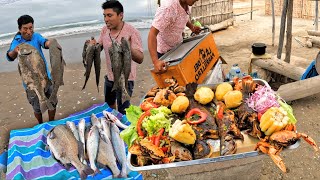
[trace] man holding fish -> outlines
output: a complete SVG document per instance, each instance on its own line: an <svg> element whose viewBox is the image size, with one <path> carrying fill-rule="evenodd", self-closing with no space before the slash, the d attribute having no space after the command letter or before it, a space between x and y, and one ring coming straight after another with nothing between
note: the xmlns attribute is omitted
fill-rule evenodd
<svg viewBox="0 0 320 180"><path fill-rule="evenodd" d="M40 66L32 67L36 70L34 71L29 71L30 76L27 76L19 60L19 72L23 79L23 84L26 91L27 96L29 103L33 106L34 114L39 123L43 123L42 114L43 113L42 102L46 103L48 111L49 120L54 120L55 115L56 111L57 99L49 102L48 99L52 94L53 86L49 81L52 79L47 63L42 51L42 48L48 49L50 45L50 41L38 33L34 32L34 20L31 16L27 15L23 15L17 20L19 31L14 37L9 50L7 52L7 61L14 61L18 57L23 56L25 60L25 66L33 66L35 65L29 62L32 62L44 60L40 64L44 66ZM34 72L37 71L41 72L40 76L44 76L47 79L41 79L40 83L33 78L40 75ZM37 54L31 57L30 56L31 52ZM26 83L25 79L26 80L30 80L31 83ZM39 96L43 97L39 102ZM36 89L43 91L39 93ZM30 88L30 84L32 84L33 88ZM24 50L24 52L21 51Z"/></svg>
<svg viewBox="0 0 320 180"><path fill-rule="evenodd" d="M107 73L105 77L105 84L104 88L105 102L107 102L110 107L116 109L116 100L119 113L125 114L125 108L130 107L130 98L133 92L134 82L136 78L136 65L142 63L144 58L141 37L139 31L131 25L123 21L124 13L122 4L118 1L107 1L102 4L103 14L106 25L102 28L98 43L103 46L105 53L107 69ZM90 44L95 44L96 40L90 40Z"/></svg>

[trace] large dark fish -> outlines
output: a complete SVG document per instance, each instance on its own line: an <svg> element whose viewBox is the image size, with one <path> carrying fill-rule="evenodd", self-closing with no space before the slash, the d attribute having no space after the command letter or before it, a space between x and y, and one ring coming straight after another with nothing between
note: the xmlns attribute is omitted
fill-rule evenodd
<svg viewBox="0 0 320 180"><path fill-rule="evenodd" d="M47 136L47 143L49 148L51 152L57 160L58 160L65 166L66 166L70 163L76 168L80 175L81 179L85 179L88 175L93 173L93 170L87 166L81 163L78 157L78 145L77 141L72 133L66 126L62 125L59 125L50 130L50 131Z"/></svg>
<svg viewBox="0 0 320 180"><path fill-rule="evenodd" d="M87 43L87 46L85 54L86 54L85 59L85 63L86 63L85 67L86 67L85 77L86 77L84 86L83 86L82 90L86 88L85 87L89 78L91 71L92 66L94 59L95 45L89 44L89 42L87 41L86 40L85 44ZM83 53L84 55L84 52Z"/></svg>
<svg viewBox="0 0 320 180"><path fill-rule="evenodd" d="M86 57L88 44L89 44L90 40L86 40L84 44L82 55L83 60L83 64L86 70L87 65L87 61ZM84 75L85 77L85 74Z"/></svg>
<svg viewBox="0 0 320 180"><path fill-rule="evenodd" d="M18 46L19 47L18 56L18 67L21 78L22 76L22 81L26 84L27 88L27 90L31 90L33 92L37 95L39 99L40 107L41 112L43 112L47 110L47 109L51 110L55 110L53 106L48 99L45 94L45 90L51 85L51 82L48 77L45 64L41 56L37 50L37 49L30 45L25 43L23 43Z"/></svg>
<svg viewBox="0 0 320 180"><path fill-rule="evenodd" d="M109 52L112 69L114 77L114 83L112 89L112 91L117 90L120 88L120 78L122 70L123 65L122 54L122 49L120 45L120 44L115 41L112 40L112 44L108 50Z"/></svg>
<svg viewBox="0 0 320 180"><path fill-rule="evenodd" d="M62 51L61 47L58 43L56 39L50 39L50 45L49 50L51 69L51 73L53 85L53 90L51 95L49 99L49 101L53 103L57 103L57 96L58 90L60 86L64 85L63 77L64 71L64 67L66 64L64 60L62 55Z"/></svg>
<svg viewBox="0 0 320 180"><path fill-rule="evenodd" d="M128 82L129 76L131 72L131 62L132 58L130 45L128 40L126 40L123 36L121 39L121 44L123 55L123 71L125 83L125 87L128 93Z"/></svg>
<svg viewBox="0 0 320 180"><path fill-rule="evenodd" d="M115 41L112 40L112 44L109 50L110 57L112 69L114 77L114 84L112 88L112 91L120 91L122 95L121 100L122 98L122 103L123 103L128 100L130 100L130 97L128 93L128 81L129 75L131 71L131 61L130 56L131 58L131 53L130 48L127 47L128 44L126 40L121 40L125 42L124 44L120 44Z"/></svg>
<svg viewBox="0 0 320 180"><path fill-rule="evenodd" d="M98 91L99 93L99 83L100 77L101 65L101 61L100 54L102 50L102 45L98 44L95 45L94 56L94 64L96 79L96 83Z"/></svg>
<svg viewBox="0 0 320 180"><path fill-rule="evenodd" d="M196 91L198 85L195 83L190 83L186 85L186 95L188 98L190 102L189 109L198 108L203 112L207 114L207 118L206 121L197 125L192 127L196 134L198 139L204 140L205 139L219 139L218 127L215 121L215 118L212 112L210 112L209 107L202 105L197 102L196 101L193 96Z"/></svg>
<svg viewBox="0 0 320 180"><path fill-rule="evenodd" d="M233 111L229 110L225 110L222 118L218 116L217 116L216 120L219 128L220 144L220 155L225 155L232 154L236 152L236 143L234 142L234 138L242 139L243 140L244 138L239 129L236 125L235 115ZM219 102L218 101L217 106L218 112L220 108L225 109L225 106L223 102Z"/></svg>

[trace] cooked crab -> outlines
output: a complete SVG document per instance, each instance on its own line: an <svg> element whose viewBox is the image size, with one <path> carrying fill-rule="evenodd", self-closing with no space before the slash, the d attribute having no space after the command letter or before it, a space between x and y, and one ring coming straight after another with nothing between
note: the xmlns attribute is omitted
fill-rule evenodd
<svg viewBox="0 0 320 180"><path fill-rule="evenodd" d="M157 86L156 86L152 88L147 92L146 97L155 97L156 95L160 90L161 89Z"/></svg>
<svg viewBox="0 0 320 180"><path fill-rule="evenodd" d="M147 152L150 156L151 157L155 159L161 159L165 157L165 155L163 151L162 152L161 148L155 145L150 141L146 138L144 140L143 138L140 142L141 147L142 151L143 151Z"/></svg>
<svg viewBox="0 0 320 180"><path fill-rule="evenodd" d="M156 95L153 101L154 103L159 104L165 106L171 106L171 105L176 98L177 97L173 92L173 91L165 89L163 89L159 91Z"/></svg>
<svg viewBox="0 0 320 180"><path fill-rule="evenodd" d="M307 135L303 133L298 133L291 131L286 130L282 130L274 133L269 137L267 137L261 141L256 144L255 150L258 150L264 153L269 155L276 165L284 172L286 172L286 168L284 163L282 159L279 155L279 154L283 148L293 144L296 143L297 140L301 138L301 137L313 147L315 151L318 151L318 147L313 139Z"/></svg>
<svg viewBox="0 0 320 180"><path fill-rule="evenodd" d="M241 79L239 77L235 77L233 80L234 84L235 84L234 86L234 90L237 90L242 91L243 94L248 94L254 92L255 89L257 84L253 81L253 78L249 75L246 76Z"/></svg>

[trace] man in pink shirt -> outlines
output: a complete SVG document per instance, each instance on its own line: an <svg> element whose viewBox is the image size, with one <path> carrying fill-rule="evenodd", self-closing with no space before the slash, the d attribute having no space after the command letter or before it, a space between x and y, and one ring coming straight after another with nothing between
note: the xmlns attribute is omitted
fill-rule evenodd
<svg viewBox="0 0 320 180"><path fill-rule="evenodd" d="M183 39L182 34L186 25L188 27L192 30L191 31L197 34L201 31L201 28L193 25L190 21L189 14L190 14L189 7L193 5L197 0L172 0L171 2L160 6L157 11L148 36L148 47L151 58L154 65L155 72L160 73L165 72L167 68L167 64L163 61L159 60L160 57L167 52L177 45L182 42Z"/></svg>
<svg viewBox="0 0 320 180"><path fill-rule="evenodd" d="M105 77L105 86L104 88L105 102L107 102L110 107L116 109L116 99L117 101L118 111L123 114L125 114L125 108L130 107L130 101L122 102L121 97L121 93L117 91L111 91L113 86L114 80L110 57L108 49L111 45L111 39L120 43L122 37L126 38L130 42L131 50L132 57L131 70L128 81L129 95L132 96L134 84L134 80L136 79L136 69L137 63L140 64L143 62L144 57L141 37L139 31L129 24L123 21L123 8L122 4L118 1L105 1L102 5L104 20L106 24L102 29L99 38L98 43L102 45L105 53L107 69L107 73ZM93 43L95 43L93 39Z"/></svg>

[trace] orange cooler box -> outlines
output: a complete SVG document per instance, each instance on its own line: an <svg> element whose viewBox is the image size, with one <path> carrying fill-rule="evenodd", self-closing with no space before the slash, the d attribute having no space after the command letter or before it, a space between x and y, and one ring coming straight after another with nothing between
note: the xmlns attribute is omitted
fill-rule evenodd
<svg viewBox="0 0 320 180"><path fill-rule="evenodd" d="M163 81L168 78L174 78L177 80L178 84L184 86L189 83L194 82L201 84L205 78L208 72L215 64L218 60L220 56L218 50L214 41L213 33L208 33L204 34L198 35L197 36L186 39L180 44L170 51L163 55L160 59L170 63L168 69L165 73L159 74L154 73L152 68L151 73L157 84L161 89L168 85Z"/></svg>

